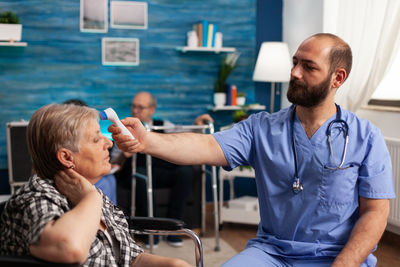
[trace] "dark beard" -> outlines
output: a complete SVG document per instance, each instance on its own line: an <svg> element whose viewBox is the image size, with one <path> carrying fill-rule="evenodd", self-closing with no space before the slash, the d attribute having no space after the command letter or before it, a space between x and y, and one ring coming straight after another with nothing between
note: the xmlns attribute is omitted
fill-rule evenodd
<svg viewBox="0 0 400 267"><path fill-rule="evenodd" d="M291 79L289 85L287 96L288 100L292 103L300 106L307 107L314 107L320 104L324 100L325 100L329 92L330 80L331 76L329 74L327 78L319 84L311 87L309 87L304 83L296 79Z"/></svg>

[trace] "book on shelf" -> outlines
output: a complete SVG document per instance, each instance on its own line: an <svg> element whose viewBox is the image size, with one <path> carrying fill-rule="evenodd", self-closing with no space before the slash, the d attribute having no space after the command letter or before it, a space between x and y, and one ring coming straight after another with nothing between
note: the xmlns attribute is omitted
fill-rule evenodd
<svg viewBox="0 0 400 267"><path fill-rule="evenodd" d="M214 24L210 23L209 23L208 27L207 42L207 47L211 48L212 47L212 43L214 28Z"/></svg>
<svg viewBox="0 0 400 267"><path fill-rule="evenodd" d="M237 90L236 85L231 85L231 98L232 106L236 106L236 104Z"/></svg>
<svg viewBox="0 0 400 267"><path fill-rule="evenodd" d="M236 106L237 89L236 85L232 85L228 84L226 86L226 105L229 106Z"/></svg>
<svg viewBox="0 0 400 267"><path fill-rule="evenodd" d="M211 47L215 47L215 38L217 30L217 25L215 24L213 24L213 31L212 38Z"/></svg>
<svg viewBox="0 0 400 267"><path fill-rule="evenodd" d="M218 28L216 24L212 23L210 23L206 20L202 20L193 25L193 30L196 32L198 40L198 47L204 47L211 48L215 47L215 36Z"/></svg>
<svg viewBox="0 0 400 267"><path fill-rule="evenodd" d="M226 104L227 106L231 106L232 104L231 86L230 84L226 84L225 88L226 92Z"/></svg>
<svg viewBox="0 0 400 267"><path fill-rule="evenodd" d="M207 47L208 31L208 22L207 20L203 20L202 23L202 45L203 47Z"/></svg>
<svg viewBox="0 0 400 267"><path fill-rule="evenodd" d="M202 27L203 29L203 24L199 22L195 24L195 29L198 39L198 47L201 47L202 45L203 35L202 37L203 33Z"/></svg>

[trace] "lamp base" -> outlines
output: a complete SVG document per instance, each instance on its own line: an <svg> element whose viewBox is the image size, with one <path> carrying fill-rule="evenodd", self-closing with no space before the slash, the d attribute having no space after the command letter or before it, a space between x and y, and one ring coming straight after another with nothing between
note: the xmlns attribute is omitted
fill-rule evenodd
<svg viewBox="0 0 400 267"><path fill-rule="evenodd" d="M273 113L274 111L275 94L275 82L271 82L271 88L270 103L270 113Z"/></svg>

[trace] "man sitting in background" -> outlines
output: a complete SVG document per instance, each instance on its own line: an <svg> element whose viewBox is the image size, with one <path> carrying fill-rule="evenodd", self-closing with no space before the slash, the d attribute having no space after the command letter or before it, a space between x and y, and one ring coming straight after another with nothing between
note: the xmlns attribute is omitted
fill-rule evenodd
<svg viewBox="0 0 400 267"><path fill-rule="evenodd" d="M160 159L152 157L152 165L153 189L162 188L170 188L171 190L166 217L182 220L183 218L186 202L191 193L192 189L193 170L191 166L182 166L170 163ZM118 192L118 200L119 206L128 211L132 208L135 208L135 216L148 216L148 212L146 185L146 180L142 179L136 179L136 186L135 199L136 207L131 207L131 178L133 174L138 174L147 175L145 155L141 153L133 154L119 151L115 146L112 155L112 162L121 164L121 170L116 173ZM140 92L132 99L131 110L132 116L136 117L149 126L174 126L174 124L166 120L156 120L152 118L156 108L156 100L154 96L147 92ZM167 239L168 244L177 247L184 245L182 241L178 236L170 235ZM205 121L214 121L207 113L199 116L195 119L194 124L204 124ZM154 244L158 245L158 235L154 239ZM157 209L155 213L157 216Z"/></svg>

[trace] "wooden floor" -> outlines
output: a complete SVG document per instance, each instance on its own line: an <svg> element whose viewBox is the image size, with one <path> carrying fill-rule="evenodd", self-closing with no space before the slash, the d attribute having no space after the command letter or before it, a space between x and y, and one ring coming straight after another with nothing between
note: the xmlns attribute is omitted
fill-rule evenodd
<svg viewBox="0 0 400 267"><path fill-rule="evenodd" d="M395 267L400 266L400 236L386 231L382 238L374 255L378 258L378 267ZM249 225L232 223L224 223L220 231L220 238L228 243L238 252L242 251L245 247L249 239L255 237L257 230L257 226L253 225ZM206 231L206 237L214 237L214 225L212 213L212 205L207 204Z"/></svg>

